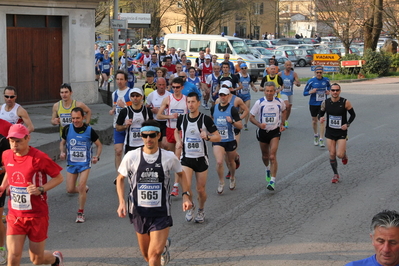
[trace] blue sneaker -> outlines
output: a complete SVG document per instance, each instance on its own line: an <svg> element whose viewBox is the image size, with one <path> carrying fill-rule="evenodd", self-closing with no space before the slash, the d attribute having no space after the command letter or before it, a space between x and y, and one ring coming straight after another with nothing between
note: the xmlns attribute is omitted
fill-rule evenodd
<svg viewBox="0 0 399 266"><path fill-rule="evenodd" d="M267 189L273 191L275 190L275 182L274 181L270 181L268 184Z"/></svg>

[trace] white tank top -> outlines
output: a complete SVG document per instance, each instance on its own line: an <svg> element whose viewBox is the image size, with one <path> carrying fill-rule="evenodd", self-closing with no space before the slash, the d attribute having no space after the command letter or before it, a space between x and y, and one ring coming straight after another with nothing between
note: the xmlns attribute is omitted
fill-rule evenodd
<svg viewBox="0 0 399 266"><path fill-rule="evenodd" d="M171 115L175 113L177 113L180 115L182 115L188 113L188 110L186 100L186 96L184 95L183 94L181 99L176 99L172 93L170 96L169 94L169 104L168 111L167 115ZM176 128L177 118L175 119L168 119L167 122L167 127L174 129Z"/></svg>
<svg viewBox="0 0 399 266"><path fill-rule="evenodd" d="M8 111L6 111L5 106L6 108L6 104L3 104L1 108L0 114L0 118L7 121L12 124L23 124L23 122L22 118L17 115L17 111L19 106L20 106L19 104L15 103L15 105L12 110Z"/></svg>

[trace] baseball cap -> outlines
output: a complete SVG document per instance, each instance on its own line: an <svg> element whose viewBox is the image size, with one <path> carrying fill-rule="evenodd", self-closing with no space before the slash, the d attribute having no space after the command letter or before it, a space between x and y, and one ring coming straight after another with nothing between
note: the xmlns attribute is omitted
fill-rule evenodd
<svg viewBox="0 0 399 266"><path fill-rule="evenodd" d="M242 68L247 67L246 63L242 63L241 65L240 63L240 68Z"/></svg>
<svg viewBox="0 0 399 266"><path fill-rule="evenodd" d="M13 124L9 129L7 139L12 138L16 138L21 139L30 134L29 131L24 125L20 124Z"/></svg>
<svg viewBox="0 0 399 266"><path fill-rule="evenodd" d="M221 87L223 87L223 85L225 85L229 88L233 87L232 86L232 85L231 81L227 80L226 80L221 83Z"/></svg>
<svg viewBox="0 0 399 266"><path fill-rule="evenodd" d="M205 54L205 59L211 59L211 57L208 53L206 56Z"/></svg>
<svg viewBox="0 0 399 266"><path fill-rule="evenodd" d="M146 77L154 77L155 75L155 73L151 70L146 72Z"/></svg>
<svg viewBox="0 0 399 266"><path fill-rule="evenodd" d="M179 48L178 47L177 51L181 51L183 49Z"/></svg>
<svg viewBox="0 0 399 266"><path fill-rule="evenodd" d="M141 89L139 88L133 88L130 93L130 95L131 97L133 93L137 93L143 96L144 95Z"/></svg>
<svg viewBox="0 0 399 266"><path fill-rule="evenodd" d="M245 61L241 58L237 58L238 63L240 61Z"/></svg>
<svg viewBox="0 0 399 266"><path fill-rule="evenodd" d="M227 88L222 88L224 87L220 88L219 93L219 94L223 94L227 95L230 94L230 90Z"/></svg>

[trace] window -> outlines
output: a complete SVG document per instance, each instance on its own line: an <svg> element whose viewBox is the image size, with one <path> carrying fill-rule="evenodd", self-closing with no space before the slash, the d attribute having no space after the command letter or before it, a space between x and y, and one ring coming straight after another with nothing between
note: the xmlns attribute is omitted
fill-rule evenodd
<svg viewBox="0 0 399 266"><path fill-rule="evenodd" d="M221 32L224 32L225 35L228 35L228 27L226 26L222 26L221 28Z"/></svg>
<svg viewBox="0 0 399 266"><path fill-rule="evenodd" d="M196 34L196 27L193 27L192 29L192 33L195 34Z"/></svg>
<svg viewBox="0 0 399 266"><path fill-rule="evenodd" d="M229 47L227 42L225 41L217 41L216 44L216 53L228 53Z"/></svg>
<svg viewBox="0 0 399 266"><path fill-rule="evenodd" d="M187 44L187 40L173 39L169 39L167 45L168 49L170 47L181 48L182 50L186 50Z"/></svg>
<svg viewBox="0 0 399 266"><path fill-rule="evenodd" d="M257 15L263 14L263 3L254 3L254 14Z"/></svg>
<svg viewBox="0 0 399 266"><path fill-rule="evenodd" d="M210 47L210 41L204 40L192 40L190 43L189 52L198 52L202 50L204 50L205 52L205 48ZM181 46L176 46L179 47Z"/></svg>
<svg viewBox="0 0 399 266"><path fill-rule="evenodd" d="M177 25L176 28L176 32L181 32L182 30L182 26L181 25Z"/></svg>

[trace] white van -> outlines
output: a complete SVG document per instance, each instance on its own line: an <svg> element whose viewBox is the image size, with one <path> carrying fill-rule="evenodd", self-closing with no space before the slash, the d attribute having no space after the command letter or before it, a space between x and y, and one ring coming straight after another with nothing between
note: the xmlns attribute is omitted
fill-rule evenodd
<svg viewBox="0 0 399 266"><path fill-rule="evenodd" d="M190 59L194 66L195 59L199 57L199 51L204 50L209 47L212 55L218 55L218 62L222 62L224 59L224 53L230 53L230 60L235 64L238 58L242 58L248 66L248 72L253 80L263 76L263 72L266 66L265 61L255 58L252 54L249 48L245 43L243 39L230 36L211 35L197 34L167 34L164 39L164 43L167 48L173 47L177 49L180 48L184 51L188 59Z"/></svg>

